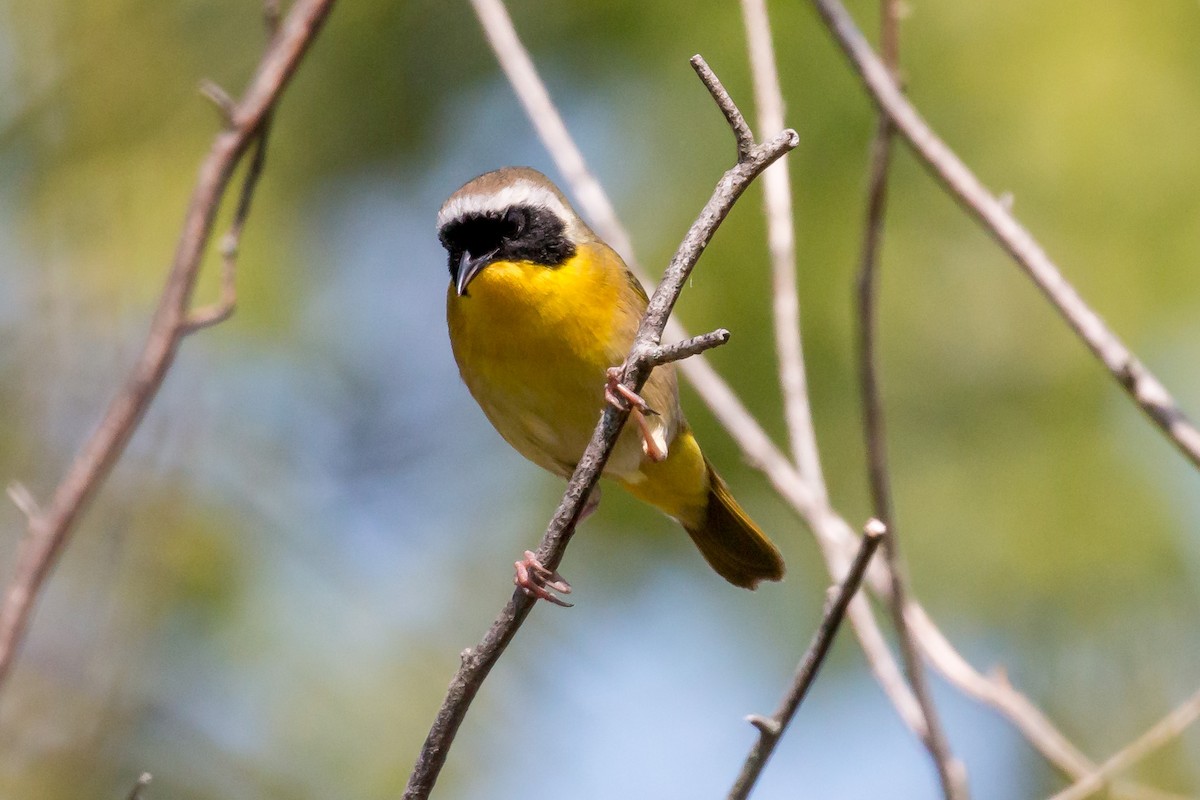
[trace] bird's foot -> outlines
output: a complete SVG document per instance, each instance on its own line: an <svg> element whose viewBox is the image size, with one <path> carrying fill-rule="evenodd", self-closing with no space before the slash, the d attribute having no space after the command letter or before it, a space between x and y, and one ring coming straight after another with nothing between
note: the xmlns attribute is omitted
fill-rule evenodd
<svg viewBox="0 0 1200 800"><path fill-rule="evenodd" d="M621 383L622 367L613 367L608 369L605 391L606 402L621 410L629 410L634 421L638 426L643 442L643 452L652 462L663 462L667 456L665 443L656 438L646 419L647 415L658 416L658 412L651 408L641 396Z"/></svg>
<svg viewBox="0 0 1200 800"><path fill-rule="evenodd" d="M572 607L572 604L562 600L555 592L568 595L572 591L571 586L559 573L544 566L532 550L524 552L524 558L514 563L515 572L514 583L524 594L535 599L542 599L562 607Z"/></svg>
<svg viewBox="0 0 1200 800"><path fill-rule="evenodd" d="M648 415L657 416L658 412L651 408L641 396L621 383L623 367L610 367L607 371L607 379L605 389L605 398L607 402L622 411L632 409Z"/></svg>

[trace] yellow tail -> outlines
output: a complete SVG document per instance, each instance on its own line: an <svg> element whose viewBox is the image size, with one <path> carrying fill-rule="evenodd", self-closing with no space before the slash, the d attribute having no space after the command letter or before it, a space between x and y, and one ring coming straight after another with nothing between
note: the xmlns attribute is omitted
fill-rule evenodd
<svg viewBox="0 0 1200 800"><path fill-rule="evenodd" d="M781 580L785 570L781 555L776 547L754 523L731 495L727 486L701 452L690 430L684 428L671 445L667 459L660 463L644 464L642 470L645 479L637 483L623 482L626 489L679 521L712 568L732 584L753 590L761 580Z"/></svg>

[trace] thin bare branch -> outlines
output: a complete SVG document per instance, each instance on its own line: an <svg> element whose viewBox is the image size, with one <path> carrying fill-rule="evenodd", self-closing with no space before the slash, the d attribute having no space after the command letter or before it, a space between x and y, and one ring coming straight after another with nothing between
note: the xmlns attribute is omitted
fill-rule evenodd
<svg viewBox="0 0 1200 800"><path fill-rule="evenodd" d="M907 621L908 576L897 533L891 495L883 405L878 375L878 355L876 351L878 267L886 213L887 184L893 131L889 119L881 113L871 147L866 216L857 286L858 312L858 356L868 474L873 512L892 532L883 546L890 579L889 606L907 676L926 723L926 734L923 741L936 767L943 794L947 798L967 798L969 791L965 766L953 756L937 712L917 643ZM887 66L894 76L899 69L899 0L881 0L881 40Z"/></svg>
<svg viewBox="0 0 1200 800"><path fill-rule="evenodd" d="M201 167L185 218L173 261L142 352L94 433L84 444L51 497L48 507L29 519L27 536L0 610L0 684L6 678L28 623L33 603L67 541L81 512L103 483L157 393L188 329L189 304L218 207L237 164L255 139L333 6L334 0L296 0L277 36L273 38L241 100L228 110L228 127L219 133Z"/></svg>
<svg viewBox="0 0 1200 800"><path fill-rule="evenodd" d="M236 269L241 238L250 210L253 196L265 166L267 145L272 117L269 113L263 120L256 138L255 149L245 175L237 207L230 228L222 238L219 250L222 260L220 279L220 294L217 303L188 311L185 333L190 334L224 321L233 315L237 302Z"/></svg>
<svg viewBox="0 0 1200 800"><path fill-rule="evenodd" d="M754 137L744 117L717 77L698 54L691 59L691 64L723 113L734 135L739 161L748 159L756 145Z"/></svg>
<svg viewBox="0 0 1200 800"><path fill-rule="evenodd" d="M938 136L905 97L885 65L873 51L839 0L812 0L830 31L843 49L880 111L886 114L923 164L1024 270L1070 326L1142 410L1192 464L1200 468L1200 430L1189 420L1160 381L1145 367L1073 288L1033 236L1019 223L1008 208L985 188L976 176Z"/></svg>
<svg viewBox="0 0 1200 800"><path fill-rule="evenodd" d="M1116 753L1085 777L1066 789L1053 796L1050 800L1083 800L1104 788L1116 775L1175 739L1200 717L1200 692L1197 692L1159 721L1141 736Z"/></svg>
<svg viewBox="0 0 1200 800"><path fill-rule="evenodd" d="M688 358L727 343L731 335L727 329L722 328L705 334L698 335L674 344L657 347L645 355L645 360L649 366L654 367Z"/></svg>
<svg viewBox="0 0 1200 800"><path fill-rule="evenodd" d="M236 109L236 102L222 86L208 79L203 79L200 83L198 89L202 97L210 101L218 112L224 125L228 127L232 125Z"/></svg>
<svg viewBox="0 0 1200 800"><path fill-rule="evenodd" d="M35 518L40 514L40 509L36 500L32 493L24 484L14 481L7 486L7 494L10 499L28 520Z"/></svg>
<svg viewBox="0 0 1200 800"><path fill-rule="evenodd" d="M791 453L802 477L822 496L826 493L810 406L801 333L800 307L796 276L797 264L791 189L787 157L765 171L762 181L768 240L772 264L772 298L774 331L780 380ZM742 15L745 24L760 130L777 130L783 127L784 105L765 0L742 0Z"/></svg>
<svg viewBox="0 0 1200 800"><path fill-rule="evenodd" d="M827 655L852 598L856 595L871 558L880 543L887 535L886 525L876 519L871 519L864 527L861 545L845 577L840 584L830 588L832 593L820 624L777 711L769 719L754 715L748 719L759 731L759 739L752 748L734 785L728 795L729 800L744 800L748 797L781 737L797 712Z"/></svg>
<svg viewBox="0 0 1200 800"><path fill-rule="evenodd" d="M670 313L694 267L718 227L747 186L770 164L798 144L798 135L786 129L773 138L748 150L738 147L738 162L724 173L705 206L685 236L649 303L622 371L624 386L637 393L652 371L650 357L661 352L660 342ZM536 602L518 588L477 647L465 652L411 775L404 796L408 800L429 797L462 721L480 686ZM590 441L574 471L559 506L551 520L537 552L537 559L551 571L558 567L587 498L591 495L619 434L629 415L629 410L606 405ZM690 60L719 105L733 103L699 55ZM729 111L722 106L728 120Z"/></svg>
<svg viewBox="0 0 1200 800"><path fill-rule="evenodd" d="M502 0L471 0L497 58L542 141L579 204L602 237L617 250L641 282L648 287L654 284L635 256L627 230L622 226L603 188L588 169L515 30ZM793 503L819 539L826 535L812 522L829 511L827 499L800 479L735 393L702 355L679 362L678 367L742 448L744 457L765 473L774 468L776 478L782 473L795 477ZM919 709L889 649L868 602L857 596L850 606L849 617L869 665L903 721L918 735L924 735ZM690 336L674 316L667 321L666 337L679 340ZM827 564L835 541L825 537ZM854 537L846 526L845 536Z"/></svg>

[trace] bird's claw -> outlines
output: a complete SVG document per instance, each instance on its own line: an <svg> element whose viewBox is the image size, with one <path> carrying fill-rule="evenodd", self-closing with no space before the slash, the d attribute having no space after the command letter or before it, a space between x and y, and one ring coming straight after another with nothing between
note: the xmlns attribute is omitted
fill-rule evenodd
<svg viewBox="0 0 1200 800"><path fill-rule="evenodd" d="M623 411L633 408L644 414L657 416L658 412L651 408L639 394L630 389L621 382L623 367L610 367L607 371L607 380L605 388L605 400L611 405Z"/></svg>
<svg viewBox="0 0 1200 800"><path fill-rule="evenodd" d="M532 551L526 550L522 560L514 562L515 573L514 583L523 593L532 598L545 600L561 607L572 607L571 603L566 602L554 593L570 594L572 590L570 585L558 572L545 567Z"/></svg>
<svg viewBox="0 0 1200 800"><path fill-rule="evenodd" d="M605 390L605 401L622 411L629 410L640 431L643 441L643 451L652 462L660 462L666 459L667 453L655 438L644 416L653 415L658 417L658 412L652 409L641 396L621 383L622 367L612 367L607 370L607 380Z"/></svg>

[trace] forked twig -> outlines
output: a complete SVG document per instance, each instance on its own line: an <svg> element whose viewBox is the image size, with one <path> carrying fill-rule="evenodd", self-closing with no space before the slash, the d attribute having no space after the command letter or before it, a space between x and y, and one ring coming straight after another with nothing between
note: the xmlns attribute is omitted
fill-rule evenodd
<svg viewBox="0 0 1200 800"><path fill-rule="evenodd" d="M226 108L227 126L217 135L199 173L165 285L151 324L151 329L140 356L98 426L79 451L46 506L27 517L27 532L0 609L0 684L7 677L29 621L35 599L66 543L81 512L106 478L162 384L183 338L195 328L189 317L190 301L219 205L237 164L253 142L262 137L264 124L333 6L334 0L296 0L277 34L272 36L255 74L240 101Z"/></svg>
<svg viewBox="0 0 1200 800"><path fill-rule="evenodd" d="M832 593L820 624L777 711L769 718L753 715L747 719L759 730L759 737L743 765L741 772L728 796L728 800L745 800L749 795L778 742L799 708L826 657L848 607L857 592L868 565L880 543L888 534L886 527L878 519L871 519L864 527L862 542L854 560L841 584L831 588Z"/></svg>
<svg viewBox="0 0 1200 800"><path fill-rule="evenodd" d="M710 198L684 238L649 303L622 371L622 384L636 393L650 375L650 357L665 355L659 344L669 315L692 270L716 230L745 188L771 163L798 144L796 132L786 129L765 143L755 145L745 124L735 124L741 115L721 83L698 55L690 62L733 128L738 144L738 162L724 173ZM480 686L536 602L518 588L477 647L464 652L461 663L419 755L404 795L407 800L429 797L461 723ZM585 502L595 486L630 411L609 405L604 409L593 435L577 466L538 549L537 558L551 571L558 567ZM687 348L680 348L674 354L683 357Z"/></svg>

